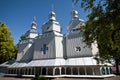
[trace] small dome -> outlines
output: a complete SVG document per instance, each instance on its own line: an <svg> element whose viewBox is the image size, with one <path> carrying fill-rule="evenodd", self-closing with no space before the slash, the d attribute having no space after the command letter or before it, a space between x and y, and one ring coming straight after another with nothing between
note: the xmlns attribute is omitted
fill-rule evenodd
<svg viewBox="0 0 120 80"><path fill-rule="evenodd" d="M78 12L74 10L72 12L72 19L74 19L78 18Z"/></svg>
<svg viewBox="0 0 120 80"><path fill-rule="evenodd" d="M31 23L34 25L36 25L36 22L34 21Z"/></svg>
<svg viewBox="0 0 120 80"><path fill-rule="evenodd" d="M56 20L55 13L56 12L51 11L49 15L49 20L51 21L55 21Z"/></svg>
<svg viewBox="0 0 120 80"><path fill-rule="evenodd" d="M78 11L73 11L73 15L74 14L78 15Z"/></svg>
<svg viewBox="0 0 120 80"><path fill-rule="evenodd" d="M36 23L36 17L34 16L31 26L31 29L36 29L37 24Z"/></svg>
<svg viewBox="0 0 120 80"><path fill-rule="evenodd" d="M52 10L50 14L55 15L55 11L54 13Z"/></svg>

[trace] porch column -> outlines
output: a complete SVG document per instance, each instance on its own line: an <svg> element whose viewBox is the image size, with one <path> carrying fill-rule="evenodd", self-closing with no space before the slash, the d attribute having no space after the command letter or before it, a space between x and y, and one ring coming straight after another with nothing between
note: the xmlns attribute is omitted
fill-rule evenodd
<svg viewBox="0 0 120 80"><path fill-rule="evenodd" d="M111 74L110 69L110 67L108 67L108 71L110 75Z"/></svg>
<svg viewBox="0 0 120 80"><path fill-rule="evenodd" d="M106 76L107 74L106 67L104 67L105 73Z"/></svg>
<svg viewBox="0 0 120 80"><path fill-rule="evenodd" d="M53 70L53 75L55 75L55 71L56 67L54 67Z"/></svg>
<svg viewBox="0 0 120 80"><path fill-rule="evenodd" d="M61 67L59 67L60 74L61 76Z"/></svg>
<svg viewBox="0 0 120 80"><path fill-rule="evenodd" d="M103 75L102 71L102 67L100 67L100 74Z"/></svg>

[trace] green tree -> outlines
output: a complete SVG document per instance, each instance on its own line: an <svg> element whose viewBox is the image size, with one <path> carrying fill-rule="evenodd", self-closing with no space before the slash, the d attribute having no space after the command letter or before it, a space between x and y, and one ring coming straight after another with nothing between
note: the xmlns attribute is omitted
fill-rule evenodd
<svg viewBox="0 0 120 80"><path fill-rule="evenodd" d="M22 34L20 38L20 40L26 40L26 38L25 34Z"/></svg>
<svg viewBox="0 0 120 80"><path fill-rule="evenodd" d="M84 27L82 27L83 34L84 38L84 41L89 45L95 41L97 41L98 46L100 54L100 57L104 59L108 59L109 60L112 56L115 60L116 68L117 75L119 72L119 68L118 68L120 61L120 0L82 0L81 5L81 6L84 10L88 12L88 14L87 18L88 18L86 22L86 26ZM73 3L77 3L80 0L72 0L75 2Z"/></svg>
<svg viewBox="0 0 120 80"><path fill-rule="evenodd" d="M15 57L15 53L17 50L14 45L13 40L12 36L11 38L11 33L8 27L6 26L8 25L3 24L5 23L0 22L0 63L2 63L9 60L14 57Z"/></svg>

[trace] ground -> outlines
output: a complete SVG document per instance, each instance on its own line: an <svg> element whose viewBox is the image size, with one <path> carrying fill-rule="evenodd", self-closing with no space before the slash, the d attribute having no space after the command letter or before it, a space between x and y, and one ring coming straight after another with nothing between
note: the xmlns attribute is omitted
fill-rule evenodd
<svg viewBox="0 0 120 80"><path fill-rule="evenodd" d="M0 80L33 80L30 78L22 78L10 77L0 77Z"/></svg>
<svg viewBox="0 0 120 80"><path fill-rule="evenodd" d="M97 78L96 79L88 78L61 78L49 79L46 80L120 80L120 76L117 76L113 77L101 79ZM32 78L22 78L10 77L0 77L0 80L32 80Z"/></svg>

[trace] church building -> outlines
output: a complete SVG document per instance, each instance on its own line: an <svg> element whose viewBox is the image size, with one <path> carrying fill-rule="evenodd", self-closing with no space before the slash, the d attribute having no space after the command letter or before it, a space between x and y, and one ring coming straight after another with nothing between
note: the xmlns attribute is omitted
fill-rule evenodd
<svg viewBox="0 0 120 80"><path fill-rule="evenodd" d="M78 13L76 10L72 10L72 18L68 24L67 28L67 32L64 36L62 33L60 24L56 19L56 15L54 11L51 11L49 15L49 20L41 26L42 30L41 34L38 34L37 29L37 25L35 17L32 22L30 30L27 31L24 36L25 36L25 39L19 41L18 46L18 51L16 60L11 64L8 66L7 67L7 71L6 75L14 75L19 76L17 75L26 76L30 76L41 75L47 77L103 77L112 75L111 65L103 64L99 63L98 60L95 59L95 54L96 56L99 52L98 48L96 43L93 43L91 47L88 47L84 41L83 43L83 37L82 33L80 29L81 26L85 26L85 21L81 19L79 19Z"/></svg>

